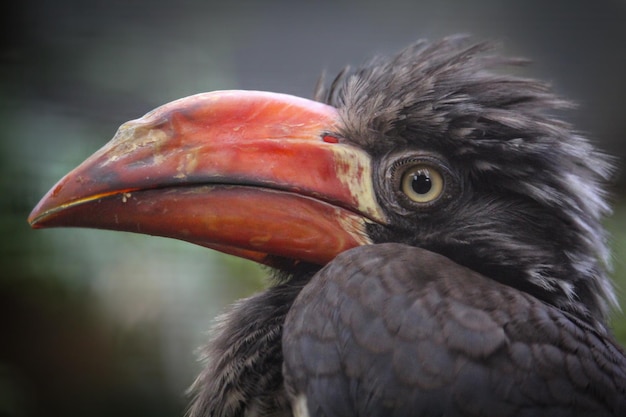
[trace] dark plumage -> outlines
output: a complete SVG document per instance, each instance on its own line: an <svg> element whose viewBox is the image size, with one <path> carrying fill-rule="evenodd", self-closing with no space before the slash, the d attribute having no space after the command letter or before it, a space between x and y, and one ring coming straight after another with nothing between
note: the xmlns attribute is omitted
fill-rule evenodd
<svg viewBox="0 0 626 417"><path fill-rule="evenodd" d="M205 368L193 386L192 417L297 416L626 416L626 357L607 329L607 314L618 304L608 274L610 256L602 220L610 212L604 189L612 170L609 160L555 114L571 104L554 96L547 84L494 71L525 61L494 56L492 45L457 37L434 42L418 42L393 57L376 59L361 68L344 70L327 88L321 83L314 97L328 106L265 93L220 92L180 100L123 126L112 142L61 181L30 215L35 227L76 225L134 231L180 238L270 265L275 271L275 286L237 303L218 319L204 354ZM228 214L200 199L215 197L230 203ZM256 219L248 211L269 205ZM259 204L249 207L242 202L259 198ZM280 247L274 245L275 241L295 240ZM282 212L293 221L283 226Z"/></svg>
<svg viewBox="0 0 626 417"><path fill-rule="evenodd" d="M388 243L357 248L340 255L310 281L299 295L287 318L283 339L285 384L296 401L306 405L313 416L557 416L620 416L626 409L625 387L626 377L623 352L605 332L526 293L495 282L438 254L406 245Z"/></svg>
<svg viewBox="0 0 626 417"><path fill-rule="evenodd" d="M367 247L358 248L330 263L308 286L290 315L295 322L284 337L286 353L291 354L294 389L317 394L313 416L372 415L515 415L515 411L546 414L545 404L556 404L549 414L575 408L583 415L600 415L598 400L583 398L587 384L607 383L595 389L606 403L626 411L626 363L620 349L608 338L605 318L616 300L607 272L609 252L601 219L610 212L602 185L610 178L611 166L607 158L552 113L572 105L551 93L549 86L534 80L490 72L495 66L520 64L525 61L484 54L493 50L491 43L473 44L459 37L432 43L420 41L391 58L378 58L360 69L343 71L328 89L317 89L316 98L338 108L343 124L336 135L367 150L378 162L377 195L395 227L372 224L367 231L376 243L396 242L432 251L447 256L432 267L431 254L403 246L384 246L384 252ZM194 385L197 397L191 415L242 415L251 403L273 415L290 415L288 410L279 411L287 402L282 386L282 367L276 362L282 322L301 286L287 279L287 283L240 302L222 318L205 353L209 366ZM450 170L449 198L431 207L416 207L400 202L384 169L411 154L433 156ZM455 300L470 318L456 326L481 326L474 335L461 335L451 352L446 350L457 329L446 334L439 331L452 314L453 307L437 303L427 306L432 311L410 311L409 305L433 294L443 298L456 289ZM360 341L356 323L336 320L338 306L322 297L335 297L351 283L356 294L347 308L368 328ZM378 331L378 313L388 311L413 326L403 348L389 352L403 333L400 323L387 323L386 331ZM607 373L584 378L583 362L594 360L590 351L580 352L578 346L588 344L587 338L601 344L598 368L607 368ZM403 280L401 292L412 294L393 305L389 294L362 294L369 290L383 292L381 280L388 277ZM464 354L473 368L464 373L456 406L451 403L458 371L452 357ZM546 361L558 386L553 393L531 368ZM422 270L446 270L446 266L481 283L471 285L451 273L438 280ZM256 369L233 373L233 363L254 354ZM377 365L371 376L345 370L351 360L359 371ZM503 363L522 367L518 375L503 376ZM528 398L498 408L506 395ZM347 392L350 382L365 386L363 393ZM350 330L355 333L346 341L338 342L338 334ZM437 387L420 391L422 377ZM368 267L369 276L343 270ZM414 383L404 387L403 370ZM498 308L497 322L485 320ZM472 274L449 259L484 275ZM267 308L265 318L258 310L258 305ZM443 361L424 371L430 361ZM367 378L380 379L367 387ZM518 392L499 395L498 389ZM352 310L358 304L369 312ZM219 378L228 373L232 383ZM336 345L348 346L337 354ZM492 299L480 300L490 291ZM243 350L236 340L247 342ZM240 394L225 391L230 386ZM387 274L383 267L396 268ZM265 393L258 387L271 386ZM432 324L435 315L444 316ZM374 355L384 348L386 355ZM484 277L506 285L493 284ZM503 332L505 325L515 330ZM393 319L381 314L384 321Z"/></svg>

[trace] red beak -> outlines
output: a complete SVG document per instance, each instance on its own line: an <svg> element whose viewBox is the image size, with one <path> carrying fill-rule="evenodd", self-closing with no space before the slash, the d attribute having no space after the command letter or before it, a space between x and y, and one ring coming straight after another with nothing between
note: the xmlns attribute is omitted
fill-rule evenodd
<svg viewBox="0 0 626 417"><path fill-rule="evenodd" d="M291 96L264 92L222 91L191 96L167 104L134 121L124 124L110 142L58 182L43 198L30 214L29 221L34 228L73 226L128 231L177 238L271 265L279 258L325 264L342 251L371 242L365 231L367 222L385 223L385 217L375 198L370 157L362 150L343 141L336 133L340 122L335 107Z"/></svg>

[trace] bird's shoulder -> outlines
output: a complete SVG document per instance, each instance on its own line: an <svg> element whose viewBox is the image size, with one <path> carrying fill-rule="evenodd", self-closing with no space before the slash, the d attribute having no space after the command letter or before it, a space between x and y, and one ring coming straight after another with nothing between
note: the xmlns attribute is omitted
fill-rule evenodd
<svg viewBox="0 0 626 417"><path fill-rule="evenodd" d="M610 415L626 410L626 363L623 353L611 339L587 324L529 295L483 276L433 252L399 244L383 244L362 247L343 253L318 273L300 293L287 316L283 336L286 376L295 388L292 396L306 398L313 415L450 415L517 415L544 404L555 404L554 413L576 409L583 415Z"/></svg>

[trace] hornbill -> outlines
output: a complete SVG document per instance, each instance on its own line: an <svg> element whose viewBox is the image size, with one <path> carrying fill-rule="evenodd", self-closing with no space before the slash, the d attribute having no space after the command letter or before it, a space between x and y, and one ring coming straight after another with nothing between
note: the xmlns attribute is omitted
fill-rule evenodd
<svg viewBox="0 0 626 417"><path fill-rule="evenodd" d="M195 397L189 413L195 416L626 416L626 356L607 328L607 315L617 301L608 274L610 257L602 218L610 212L604 189L613 171L609 159L554 114L571 104L557 97L545 83L498 72L499 67L521 64L522 60L497 56L491 43L453 37L434 42L420 41L389 58L378 58L358 68L343 70L329 86L319 85L313 101L287 95L253 91L222 91L200 94L171 102L121 126L113 140L58 182L32 211L29 220L34 228L73 226L119 230L178 238L264 264L275 270L275 285L235 304L218 320L205 353L206 367L192 387Z"/></svg>

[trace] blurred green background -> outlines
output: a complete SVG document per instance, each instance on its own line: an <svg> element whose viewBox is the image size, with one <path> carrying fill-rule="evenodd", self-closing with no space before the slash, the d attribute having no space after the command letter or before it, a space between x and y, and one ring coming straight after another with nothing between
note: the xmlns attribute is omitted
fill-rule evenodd
<svg viewBox="0 0 626 417"><path fill-rule="evenodd" d="M88 230L30 230L25 219L40 197L63 175L110 139L119 125L173 99L204 91L238 88L277 91L309 97L322 69L332 75L347 63L358 64L376 54L392 53L421 37L434 38L453 33L470 33L479 38L502 40L505 53L530 57L536 62L523 74L549 80L558 92L581 103L568 117L605 150L623 160L624 104L626 93L626 2L622 1L443 1L281 1L213 2L207 1L29 0L4 7L0 56L0 118L1 126L0 152L0 416L181 416L188 402L184 392L200 369L193 351L203 344L212 319L228 304L263 287L265 274L257 266L181 242L129 234ZM621 170L612 189L617 212L606 224L612 232L615 255L615 277L623 306L625 302L626 274L623 261L626 248L626 178ZM626 321L619 311L613 323L619 339L626 344Z"/></svg>

